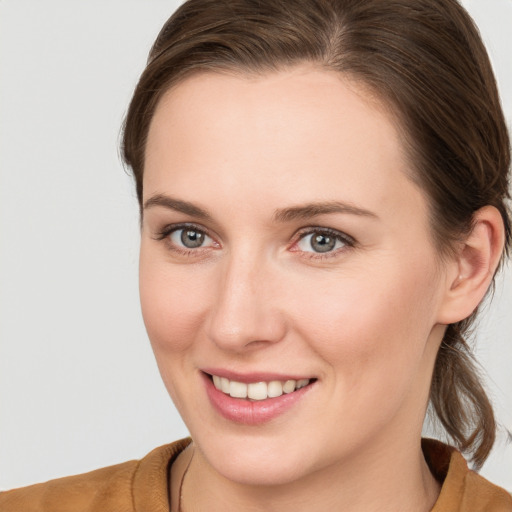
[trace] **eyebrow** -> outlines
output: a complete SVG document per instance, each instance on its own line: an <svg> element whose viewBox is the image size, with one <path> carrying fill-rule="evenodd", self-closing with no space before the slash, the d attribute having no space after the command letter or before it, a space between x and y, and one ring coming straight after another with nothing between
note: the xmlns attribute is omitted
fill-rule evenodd
<svg viewBox="0 0 512 512"><path fill-rule="evenodd" d="M336 213L349 214L377 219L379 217L375 213L352 204L338 201L326 201L324 202L314 202L275 210L273 216L274 222L283 223L290 222L296 220L302 220L322 215ZM148 199L144 204L143 210L156 206L159 206L204 220L211 220L212 216L209 212L190 202L177 199L171 197L163 194L157 194Z"/></svg>
<svg viewBox="0 0 512 512"><path fill-rule="evenodd" d="M376 214L366 209L351 204L338 201L328 201L324 202L318 202L295 206L276 210L273 217L276 222L289 222L295 220L302 220L325 214L339 213L355 215L377 219L378 217Z"/></svg>
<svg viewBox="0 0 512 512"><path fill-rule="evenodd" d="M180 200L161 194L157 194L148 199L144 204L143 210L156 206L160 206L169 209L205 220L211 219L211 215L205 210L189 202Z"/></svg>

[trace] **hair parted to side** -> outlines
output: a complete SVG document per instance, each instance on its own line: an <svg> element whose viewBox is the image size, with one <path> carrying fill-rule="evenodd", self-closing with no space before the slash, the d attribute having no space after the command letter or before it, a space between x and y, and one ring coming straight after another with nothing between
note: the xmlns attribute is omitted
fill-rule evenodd
<svg viewBox="0 0 512 512"><path fill-rule="evenodd" d="M310 62L324 69L338 72L363 84L387 105L396 116L411 167L411 177L424 191L429 201L432 233L441 255L449 253L455 242L470 231L474 212L487 204L499 209L504 222L507 254L511 244L511 222L506 203L509 197L510 142L489 58L473 21L457 0L190 0L182 5L165 24L154 44L130 105L125 122L122 145L123 158L134 174L139 202L141 207L146 139L154 111L162 95L171 87L197 71L266 73L304 62ZM481 384L470 348L464 338L477 312L469 318L448 327L436 360L430 395L431 405L444 428L459 448L470 455L476 468L484 462L494 442L496 427L492 407Z"/></svg>

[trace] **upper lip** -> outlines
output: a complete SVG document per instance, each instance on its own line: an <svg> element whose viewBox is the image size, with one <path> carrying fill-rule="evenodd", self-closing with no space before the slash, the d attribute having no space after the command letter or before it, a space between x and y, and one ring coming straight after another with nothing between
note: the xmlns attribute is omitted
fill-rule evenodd
<svg viewBox="0 0 512 512"><path fill-rule="evenodd" d="M252 371L242 373L225 369L215 368L201 368L202 372L211 376L214 375L226 378L232 381L247 383L278 381L309 379L315 378L313 376L295 374Z"/></svg>

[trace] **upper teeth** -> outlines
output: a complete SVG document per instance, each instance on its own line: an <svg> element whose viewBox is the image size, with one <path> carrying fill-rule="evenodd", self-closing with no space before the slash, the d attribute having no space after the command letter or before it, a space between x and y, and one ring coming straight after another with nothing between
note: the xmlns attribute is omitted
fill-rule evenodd
<svg viewBox="0 0 512 512"><path fill-rule="evenodd" d="M224 377L213 375L213 381L215 388L235 398L247 398L255 400L263 400L269 398L278 397L285 393L290 393L309 384L310 379L290 380L283 381L257 382L248 384L230 380Z"/></svg>

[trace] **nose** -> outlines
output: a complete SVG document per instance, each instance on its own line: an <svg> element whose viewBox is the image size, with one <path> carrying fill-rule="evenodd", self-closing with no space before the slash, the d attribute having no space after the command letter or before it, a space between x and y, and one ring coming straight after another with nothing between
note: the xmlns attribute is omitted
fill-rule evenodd
<svg viewBox="0 0 512 512"><path fill-rule="evenodd" d="M233 254L223 262L223 268L218 276L215 303L211 310L208 325L209 337L221 350L240 352L261 348L281 341L284 337L286 330L286 324L284 311L279 301L279 282L278 273L271 262L265 262L263 258L241 254Z"/></svg>

